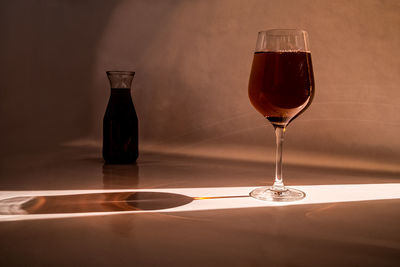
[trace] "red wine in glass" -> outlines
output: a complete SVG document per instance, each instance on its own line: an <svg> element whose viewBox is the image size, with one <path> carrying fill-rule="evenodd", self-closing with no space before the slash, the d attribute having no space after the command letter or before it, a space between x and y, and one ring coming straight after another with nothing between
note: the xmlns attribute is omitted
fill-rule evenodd
<svg viewBox="0 0 400 267"><path fill-rule="evenodd" d="M311 102L314 93L313 86L311 55L309 52L255 52L249 85L249 97L252 104L256 109L274 125L278 127L284 127L297 115L306 109Z"/></svg>

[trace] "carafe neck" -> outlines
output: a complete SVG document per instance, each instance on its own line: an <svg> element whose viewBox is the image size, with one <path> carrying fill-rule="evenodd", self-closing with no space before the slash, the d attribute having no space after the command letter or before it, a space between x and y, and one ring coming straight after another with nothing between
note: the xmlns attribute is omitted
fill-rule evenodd
<svg viewBox="0 0 400 267"><path fill-rule="evenodd" d="M125 90L129 90L131 87L132 81L135 74L135 72L125 71L106 71L107 75L110 82L110 84L113 93L113 90L120 90L124 89Z"/></svg>

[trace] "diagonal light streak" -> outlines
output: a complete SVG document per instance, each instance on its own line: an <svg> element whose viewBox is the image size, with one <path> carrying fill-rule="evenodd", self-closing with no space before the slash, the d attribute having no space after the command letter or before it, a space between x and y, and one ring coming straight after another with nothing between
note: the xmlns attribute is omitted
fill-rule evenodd
<svg viewBox="0 0 400 267"><path fill-rule="evenodd" d="M270 207L330 203L396 199L400 199L400 183L385 183L381 184L353 184L292 186L298 189L304 191L307 197L299 201L291 202L273 202L257 200L247 196L255 187L224 187L202 188L169 188L149 189L87 190L56 190L34 191L0 191L0 221L12 221L48 219L108 215L163 212L192 212L206 210L211 210ZM125 196L129 193L133 193L144 192L178 194L193 199L190 203L183 205L165 209L145 210L127 210L92 212L47 213L40 213L30 214L22 209L23 204L30 200L40 197L63 196L79 197L80 195L95 194L110 194L121 193ZM103 203L111 204L121 202L118 200L111 200ZM153 200L137 200L137 201L148 202ZM136 201L126 199L127 203Z"/></svg>

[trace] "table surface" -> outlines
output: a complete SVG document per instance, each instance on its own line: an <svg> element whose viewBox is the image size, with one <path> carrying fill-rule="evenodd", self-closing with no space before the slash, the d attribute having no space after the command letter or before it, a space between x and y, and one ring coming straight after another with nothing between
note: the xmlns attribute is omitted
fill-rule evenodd
<svg viewBox="0 0 400 267"><path fill-rule="evenodd" d="M0 171L0 229L1 243L0 266L220 266L400 266L400 193L398 173L284 165L284 180L287 185L298 187L306 191L307 198L297 203L268 203L250 198L247 193L254 187L271 184L275 166L271 163L218 159L211 157L192 157L172 154L142 153L136 165L104 165L99 155L99 149L92 147L60 147L56 151L12 156L1 160Z"/></svg>

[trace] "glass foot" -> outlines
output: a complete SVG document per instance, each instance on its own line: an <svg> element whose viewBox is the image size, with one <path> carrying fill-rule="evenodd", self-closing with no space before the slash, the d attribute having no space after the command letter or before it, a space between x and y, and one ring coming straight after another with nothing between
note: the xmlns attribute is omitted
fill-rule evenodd
<svg viewBox="0 0 400 267"><path fill-rule="evenodd" d="M262 187L260 188L254 189L251 193L250 191L250 196L257 199L267 201L271 201L284 202L300 200L304 198L305 197L305 193L299 190L290 188L285 188L285 190L281 191L275 191L273 190L269 187Z"/></svg>

